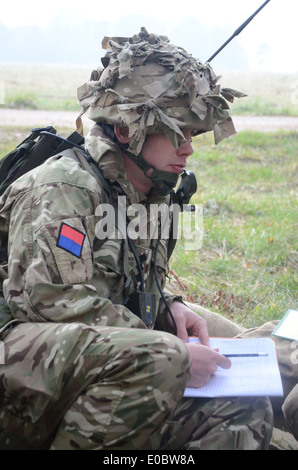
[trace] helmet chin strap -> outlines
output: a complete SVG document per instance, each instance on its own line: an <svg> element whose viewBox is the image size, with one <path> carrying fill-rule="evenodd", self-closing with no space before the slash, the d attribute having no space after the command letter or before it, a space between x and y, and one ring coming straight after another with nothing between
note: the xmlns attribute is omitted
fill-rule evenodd
<svg viewBox="0 0 298 470"><path fill-rule="evenodd" d="M151 179L152 183L154 187L160 194L164 196L169 194L175 187L178 181L179 175L170 172L166 172L161 170L158 170L149 164L148 163L141 154L137 156L126 150L125 152L131 159L143 172L147 178Z"/></svg>
<svg viewBox="0 0 298 470"><path fill-rule="evenodd" d="M98 123L108 137L116 143L122 152L124 152L143 172L147 178L151 179L153 184L154 188L158 190L159 194L164 195L168 195L175 187L178 181L179 175L169 172L158 170L149 164L144 158L141 153L138 156L128 151L128 145L120 143L116 137L114 131L111 126L103 123Z"/></svg>

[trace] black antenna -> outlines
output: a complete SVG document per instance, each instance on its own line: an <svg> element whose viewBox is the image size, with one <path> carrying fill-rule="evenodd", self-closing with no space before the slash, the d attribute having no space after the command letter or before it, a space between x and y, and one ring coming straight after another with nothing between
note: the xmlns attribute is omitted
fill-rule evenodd
<svg viewBox="0 0 298 470"><path fill-rule="evenodd" d="M207 62L211 62L229 43L235 37L240 34L243 30L252 20L269 2L271 0L266 0L256 11L256 12L247 19L233 34L214 54L207 60Z"/></svg>

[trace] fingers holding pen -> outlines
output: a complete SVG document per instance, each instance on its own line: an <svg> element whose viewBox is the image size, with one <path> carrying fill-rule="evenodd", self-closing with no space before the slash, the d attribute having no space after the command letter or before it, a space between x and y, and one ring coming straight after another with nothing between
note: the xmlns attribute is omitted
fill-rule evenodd
<svg viewBox="0 0 298 470"><path fill-rule="evenodd" d="M200 387L204 385L216 371L217 367L221 367L225 369L229 369L231 367L231 363L230 359L220 354L215 350L203 345L196 343L189 343L185 346L187 346L192 360L191 375L188 385L190 387Z"/></svg>
<svg viewBox="0 0 298 470"><path fill-rule="evenodd" d="M218 357L216 362L217 366L221 367L225 369L229 369L231 366L231 360L227 357L223 355L222 355L217 352Z"/></svg>

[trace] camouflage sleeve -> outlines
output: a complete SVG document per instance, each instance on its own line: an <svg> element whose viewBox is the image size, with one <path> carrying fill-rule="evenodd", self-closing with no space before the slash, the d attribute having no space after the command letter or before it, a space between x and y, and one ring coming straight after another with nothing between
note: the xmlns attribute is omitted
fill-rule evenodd
<svg viewBox="0 0 298 470"><path fill-rule="evenodd" d="M43 173L37 177L31 172L13 185L1 202L0 213L6 219L9 226L9 246L8 277L4 282L4 295L15 318L27 321L82 322L88 324L145 328L143 322L122 305L114 305L108 300L110 289L119 279L119 273L106 270L95 260L93 248L96 222L95 205L100 201L98 184L86 172L78 171L76 176L73 162L71 171L65 162L61 163L60 174L72 172L73 176L68 174L67 182L58 179L49 162L44 166Z"/></svg>
<svg viewBox="0 0 298 470"><path fill-rule="evenodd" d="M171 330L168 320L168 311L167 307L168 305L169 309L171 309L171 306L174 301L177 301L183 303L183 300L181 296L176 294L171 293L169 290L165 289L164 288L163 293L164 297L167 304L167 306L164 302L163 299L160 299L159 306L159 312L157 316L155 327L158 330L170 332Z"/></svg>

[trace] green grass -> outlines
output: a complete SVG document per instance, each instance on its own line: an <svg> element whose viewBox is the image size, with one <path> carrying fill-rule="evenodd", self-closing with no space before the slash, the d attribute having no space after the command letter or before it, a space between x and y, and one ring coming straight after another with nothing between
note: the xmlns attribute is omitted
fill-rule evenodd
<svg viewBox="0 0 298 470"><path fill-rule="evenodd" d="M194 139L195 152L188 167L196 173L198 182L198 192L191 202L204 205L203 225L205 230L202 248L196 251L184 250L183 243L178 243L171 262L170 286L185 291L188 299L197 302L247 326L254 326L273 319L280 319L288 308L297 308L297 269L298 265L297 238L297 159L298 133L270 133L242 132L217 146L213 145L211 136L207 135Z"/></svg>
<svg viewBox="0 0 298 470"><path fill-rule="evenodd" d="M250 72L231 72L227 71L222 73L222 78L220 82L222 85L237 89L244 92L249 96L235 101L232 106L233 114L244 115L288 116L298 116L297 90L298 78L298 74L285 74L280 72L274 73Z"/></svg>

